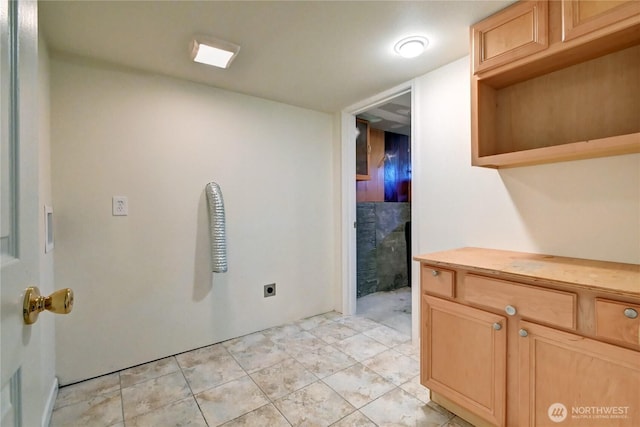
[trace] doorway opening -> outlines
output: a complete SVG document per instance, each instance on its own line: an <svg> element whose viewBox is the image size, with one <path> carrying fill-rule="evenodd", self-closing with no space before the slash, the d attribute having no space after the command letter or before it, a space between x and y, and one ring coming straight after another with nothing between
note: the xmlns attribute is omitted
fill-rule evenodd
<svg viewBox="0 0 640 427"><path fill-rule="evenodd" d="M410 336L412 320L411 265L411 192L412 184L411 127L411 90L398 95L357 113L356 120L356 312Z"/></svg>

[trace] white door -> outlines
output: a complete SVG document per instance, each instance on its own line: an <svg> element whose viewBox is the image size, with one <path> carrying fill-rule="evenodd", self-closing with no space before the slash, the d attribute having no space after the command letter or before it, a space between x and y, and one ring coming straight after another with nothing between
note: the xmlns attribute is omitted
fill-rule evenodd
<svg viewBox="0 0 640 427"><path fill-rule="evenodd" d="M0 32L1 38L0 61L0 158L1 188L0 211L1 273L0 279L1 369L1 414L0 423L1 427L20 426L29 427L43 425L43 391L46 378L42 378L42 358L53 355L53 349L43 350L40 345L41 327L38 323L28 326L24 324L22 309L25 288L38 285L39 273L39 221L42 215L39 208L38 181L38 86L37 3L33 1L0 0Z"/></svg>

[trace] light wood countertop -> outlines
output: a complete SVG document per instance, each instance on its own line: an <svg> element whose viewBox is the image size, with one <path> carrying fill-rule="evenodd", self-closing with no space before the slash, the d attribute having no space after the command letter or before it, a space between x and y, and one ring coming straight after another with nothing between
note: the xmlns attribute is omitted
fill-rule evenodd
<svg viewBox="0 0 640 427"><path fill-rule="evenodd" d="M415 256L414 260L428 264L480 273L503 276L510 279L525 278L531 280L541 280L570 285L586 289L606 291L640 298L640 265L564 257L549 255L467 247L458 249Z"/></svg>

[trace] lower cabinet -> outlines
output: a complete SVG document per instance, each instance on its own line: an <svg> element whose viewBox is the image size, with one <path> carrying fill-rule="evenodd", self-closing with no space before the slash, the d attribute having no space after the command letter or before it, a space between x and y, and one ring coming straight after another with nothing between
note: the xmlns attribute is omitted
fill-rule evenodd
<svg viewBox="0 0 640 427"><path fill-rule="evenodd" d="M506 426L507 392L517 394L517 426L537 427L560 425L583 427L632 427L640 417L640 352L520 319L509 318L453 301L430 295L422 295L421 382L440 398L443 397L457 409L468 411L475 422L495 426ZM507 373L518 380L509 382L511 388L507 389ZM508 328L513 328L509 337L507 333Z"/></svg>
<svg viewBox="0 0 640 427"><path fill-rule="evenodd" d="M606 427L631 426L640 419L640 353L638 352L525 321L519 321L518 359L519 365L519 426L530 426L569 425L589 427L600 426Z"/></svg>
<svg viewBox="0 0 640 427"><path fill-rule="evenodd" d="M540 427L544 426L589 427L640 427L640 288L640 265L625 264L476 248L462 248L418 257L421 263L421 383L431 390L431 399L477 427Z"/></svg>
<svg viewBox="0 0 640 427"><path fill-rule="evenodd" d="M456 404L469 410L497 426L505 426L506 388L506 364L507 348L506 319L502 316L434 297L430 296L423 296L422 311L422 327L427 331L422 340L421 382L434 392L438 393Z"/></svg>

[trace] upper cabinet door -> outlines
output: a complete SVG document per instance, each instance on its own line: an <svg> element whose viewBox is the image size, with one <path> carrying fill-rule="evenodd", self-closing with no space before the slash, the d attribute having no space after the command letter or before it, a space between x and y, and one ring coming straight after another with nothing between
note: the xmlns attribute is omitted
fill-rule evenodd
<svg viewBox="0 0 640 427"><path fill-rule="evenodd" d="M367 121L360 119L356 119L357 136L356 137L356 181L365 180L370 180L370 154L371 150L370 143L369 126Z"/></svg>
<svg viewBox="0 0 640 427"><path fill-rule="evenodd" d="M474 74L496 67L527 56L548 48L548 4L546 0L539 1L521 1L472 26L472 38L473 70Z"/></svg>
<svg viewBox="0 0 640 427"><path fill-rule="evenodd" d="M563 41L568 41L576 38L588 33L607 27L632 16L640 14L640 1L636 0L562 0L562 33Z"/></svg>

